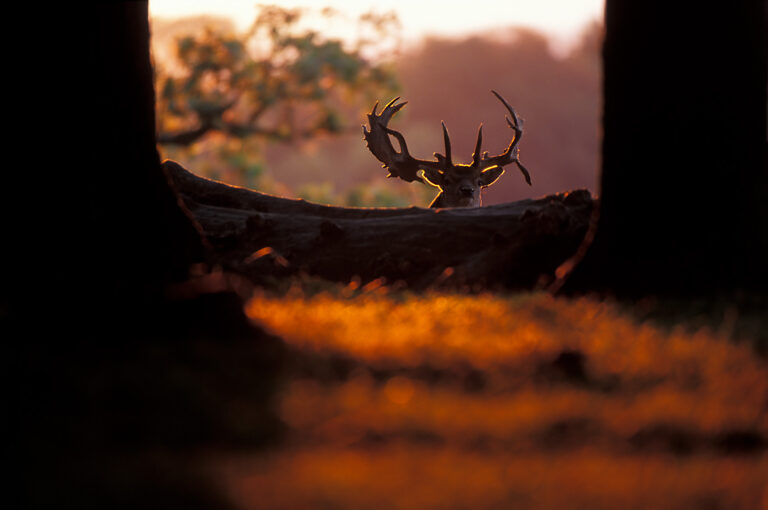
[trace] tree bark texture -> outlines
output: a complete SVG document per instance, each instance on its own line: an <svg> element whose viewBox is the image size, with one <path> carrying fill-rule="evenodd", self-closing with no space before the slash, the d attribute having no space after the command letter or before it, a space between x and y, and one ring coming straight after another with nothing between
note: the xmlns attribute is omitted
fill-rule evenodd
<svg viewBox="0 0 768 510"><path fill-rule="evenodd" d="M200 224L212 251L213 260L224 268L244 275L256 283L267 283L289 276L304 274L342 283L359 279L362 284L382 277L389 284L403 285L415 290L437 286L461 289L530 289L550 282L559 264L574 253L586 233L594 201L587 190L581 190L507 204L479 208L433 209L417 208L350 208L319 205L299 200L280 198L202 178L193 174L174 162L166 161L163 165L185 204Z"/></svg>

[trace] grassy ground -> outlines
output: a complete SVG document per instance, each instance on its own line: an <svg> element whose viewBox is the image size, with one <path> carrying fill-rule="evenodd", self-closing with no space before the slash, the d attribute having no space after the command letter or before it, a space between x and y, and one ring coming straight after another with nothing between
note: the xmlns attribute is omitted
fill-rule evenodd
<svg viewBox="0 0 768 510"><path fill-rule="evenodd" d="M415 296L391 292L373 285L364 290L353 288L315 294L255 295L246 308L250 318L283 338L296 355L278 400L280 418L289 426L283 445L265 452L217 456L211 466L235 506L243 509L348 508L420 509L425 508L754 509L768 507L768 364L749 341L734 341L734 335L749 340L763 338L768 325L760 313L741 316L733 311L680 323L658 305L628 309L602 300L554 298L544 294L471 296L438 294Z"/></svg>

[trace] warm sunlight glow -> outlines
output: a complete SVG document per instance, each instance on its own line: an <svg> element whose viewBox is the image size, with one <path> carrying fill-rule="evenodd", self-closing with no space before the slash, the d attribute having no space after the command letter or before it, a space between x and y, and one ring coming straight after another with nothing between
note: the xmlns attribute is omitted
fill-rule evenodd
<svg viewBox="0 0 768 510"><path fill-rule="evenodd" d="M603 0L512 0L501 2L490 0L476 0L470 3L465 2L432 0L392 0L384 3L371 0L275 0L264 4L273 4L285 7L308 7L316 9L331 7L352 18L371 9L378 11L393 10L399 15L403 28L403 36L406 41L415 41L427 35L458 36L481 31L487 32L514 26L521 26L534 28L552 37L556 46L567 46L575 40L586 23L602 17ZM230 17L240 29L246 29L254 17L256 1L251 0L150 0L149 5L151 16L170 18L207 14Z"/></svg>
<svg viewBox="0 0 768 510"><path fill-rule="evenodd" d="M719 332L667 330L628 318L615 304L589 299L558 299L542 294L512 296L435 294L420 296L389 294L384 286L362 294L356 285L338 294L255 296L247 307L248 315L309 357L297 363L299 375L281 391L280 414L296 441L280 455L230 460L220 466L222 479L240 508L513 508L541 510L571 508L756 508L764 498L768 463L760 438L768 434L768 369L747 344L735 345Z"/></svg>

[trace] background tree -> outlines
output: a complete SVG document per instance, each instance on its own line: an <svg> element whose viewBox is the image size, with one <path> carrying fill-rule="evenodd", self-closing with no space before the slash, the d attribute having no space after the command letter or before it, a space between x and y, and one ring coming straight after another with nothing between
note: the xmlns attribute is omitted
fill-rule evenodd
<svg viewBox="0 0 768 510"><path fill-rule="evenodd" d="M356 20L359 37L349 45L336 38L327 38L307 27L305 20L313 13L301 8L291 9L262 5L251 28L242 35L211 25L202 32L178 37L174 45L174 58L168 62L160 62L157 80L159 129L158 141L173 159L179 146L188 147L213 131L226 137L217 143L224 163L238 172L244 184L254 186L261 172L258 144L264 140L296 140L360 129L355 116L361 107L393 93L398 86L392 69L385 61L375 59L384 48L397 44L399 22L394 14L365 14ZM339 22L340 13L324 8L318 15L327 22ZM352 125L346 118L354 118Z"/></svg>
<svg viewBox="0 0 768 510"><path fill-rule="evenodd" d="M606 6L606 35L604 47L604 129L600 216L591 246L568 280L568 288L608 291L621 295L656 294L708 295L741 289L764 290L768 287L768 165L766 159L766 2L762 0L739 0L726 6L674 4L662 1L632 2L608 0Z"/></svg>
<svg viewBox="0 0 768 510"><path fill-rule="evenodd" d="M366 45L365 58L392 71L400 85L399 94L410 104L397 118L398 127L408 135L412 150L426 157L442 144L440 121L445 120L452 133L457 154L471 155L478 123L484 122L487 146L499 151L506 147L508 131L497 100L488 92L489 86L505 92L526 121L525 158L536 172L533 189L507 176L485 192L484 204L502 203L577 188L596 189L599 142L600 52L603 23L596 21L585 27L581 41L565 52L555 52L546 36L531 30L514 28L456 38L429 38L398 50L395 28L383 42L372 25L364 25L374 42ZM374 100L389 100L396 92L373 87L361 90L353 101L339 102L342 121L348 128L327 137L322 129L310 138L249 137L237 138L212 129L190 146L161 145L162 154L205 176L283 196L296 196L320 203L357 206L426 206L433 198L432 188L389 180L361 142L360 127ZM235 33L233 24L224 18L185 18L177 20L153 19L153 48L161 76L178 73L175 41L184 37L200 38L206 26L221 34ZM195 116L177 117L163 114L165 101L161 97L159 119L168 132L180 128L180 121L193 128ZM281 120L282 106L274 105L262 120L265 125ZM312 111L300 105L294 110L307 112L305 121L314 119ZM326 19L332 28L339 24L335 16ZM311 26L323 26L318 19Z"/></svg>

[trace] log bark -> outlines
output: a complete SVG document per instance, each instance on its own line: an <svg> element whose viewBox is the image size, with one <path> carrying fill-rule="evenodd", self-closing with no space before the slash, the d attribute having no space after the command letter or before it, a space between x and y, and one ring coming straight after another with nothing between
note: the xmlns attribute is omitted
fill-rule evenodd
<svg viewBox="0 0 768 510"><path fill-rule="evenodd" d="M362 284L379 279L387 284L421 290L436 286L468 290L503 289L529 289L549 284L559 264L574 254L586 232L595 202L588 191L580 190L506 204L471 209L381 208L352 208L327 206L272 196L199 177L171 160L162 164L186 206L199 223L211 250L211 260L226 270L241 274L256 284L269 285L291 276L307 275L342 283L358 280Z"/></svg>

